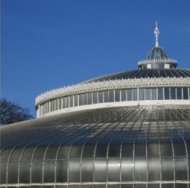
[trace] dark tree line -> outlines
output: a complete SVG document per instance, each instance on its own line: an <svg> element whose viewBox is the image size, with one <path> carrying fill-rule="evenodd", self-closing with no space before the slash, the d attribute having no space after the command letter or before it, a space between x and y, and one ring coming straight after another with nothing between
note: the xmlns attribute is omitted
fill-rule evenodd
<svg viewBox="0 0 190 188"><path fill-rule="evenodd" d="M30 119L34 118L33 117L30 113L28 109L22 107L9 101L5 99L0 99L0 125L10 124L13 123Z"/></svg>

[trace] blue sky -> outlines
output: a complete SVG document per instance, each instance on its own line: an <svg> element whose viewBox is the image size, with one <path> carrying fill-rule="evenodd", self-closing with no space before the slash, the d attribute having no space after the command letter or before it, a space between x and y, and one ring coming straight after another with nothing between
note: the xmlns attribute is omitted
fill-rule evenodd
<svg viewBox="0 0 190 188"><path fill-rule="evenodd" d="M1 7L2 13L2 27L1 31L2 39L1 53L2 91L2 97L12 101L24 107L29 108L32 114L35 115L34 104L35 97L40 94L49 90L78 83L98 76L137 68L137 61L146 59L148 51L154 46L154 37L153 33L155 21L158 21L160 31L159 42L160 46L166 50L170 58L177 59L180 67L186 68L190 66L190 0L83 0L2 0Z"/></svg>

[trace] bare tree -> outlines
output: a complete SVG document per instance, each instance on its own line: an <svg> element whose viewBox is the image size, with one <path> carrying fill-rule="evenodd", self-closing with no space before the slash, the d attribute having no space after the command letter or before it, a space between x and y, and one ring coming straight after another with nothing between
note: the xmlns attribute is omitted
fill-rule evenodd
<svg viewBox="0 0 190 188"><path fill-rule="evenodd" d="M7 99L0 99L0 125L3 125L13 123L30 119L34 118L33 117L29 112L29 110L18 105L6 100Z"/></svg>

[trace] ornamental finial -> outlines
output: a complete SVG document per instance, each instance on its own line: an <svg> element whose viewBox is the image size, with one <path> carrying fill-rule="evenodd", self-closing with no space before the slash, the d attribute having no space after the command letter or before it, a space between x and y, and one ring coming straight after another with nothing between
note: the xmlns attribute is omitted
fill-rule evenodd
<svg viewBox="0 0 190 188"><path fill-rule="evenodd" d="M158 47L159 46L158 41L158 39L159 31L157 22L156 22L154 31L155 37L155 47Z"/></svg>

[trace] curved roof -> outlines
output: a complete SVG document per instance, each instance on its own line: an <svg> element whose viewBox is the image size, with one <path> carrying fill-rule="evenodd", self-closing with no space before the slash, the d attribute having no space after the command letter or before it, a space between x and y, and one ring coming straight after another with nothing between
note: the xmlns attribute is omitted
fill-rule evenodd
<svg viewBox="0 0 190 188"><path fill-rule="evenodd" d="M184 140L190 142L190 109L188 105L149 106L137 106L123 107L109 108L94 110L82 111L68 114L64 114L48 117L38 119L5 126L1 128L1 148L24 147L48 146L71 145L96 144L107 144L111 143L115 144L139 142L157 142L158 140L170 142L171 139L173 142L182 141L182 135Z"/></svg>
<svg viewBox="0 0 190 188"><path fill-rule="evenodd" d="M155 47L153 48L152 48L148 54L148 60L167 60L168 58L166 53L164 49L159 47Z"/></svg>
<svg viewBox="0 0 190 188"><path fill-rule="evenodd" d="M129 71L113 74L107 75L100 77L87 81L85 82L95 82L111 80L127 79L131 79L148 78L168 77L186 77L190 77L190 70L188 69L137 69L135 70Z"/></svg>

